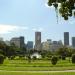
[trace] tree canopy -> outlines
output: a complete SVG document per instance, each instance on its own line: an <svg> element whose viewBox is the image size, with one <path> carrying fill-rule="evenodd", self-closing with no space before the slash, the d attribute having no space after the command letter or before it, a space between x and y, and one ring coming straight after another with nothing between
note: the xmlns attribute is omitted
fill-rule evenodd
<svg viewBox="0 0 75 75"><path fill-rule="evenodd" d="M70 16L71 17L74 16L75 18L75 0L48 0L48 6L54 6L57 11L59 11L60 15L65 19L63 20L68 20ZM61 4L60 5L60 6L57 5ZM58 8L59 6L59 10Z"/></svg>

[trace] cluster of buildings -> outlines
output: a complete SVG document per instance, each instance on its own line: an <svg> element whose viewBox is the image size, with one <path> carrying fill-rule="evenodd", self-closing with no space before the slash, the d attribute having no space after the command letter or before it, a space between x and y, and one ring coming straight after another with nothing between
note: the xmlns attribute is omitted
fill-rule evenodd
<svg viewBox="0 0 75 75"><path fill-rule="evenodd" d="M75 37L72 37L71 41L72 39L72 45L70 46L69 38L69 32L64 32L64 44L65 46L69 46L69 47L74 48L75 50Z"/></svg>
<svg viewBox="0 0 75 75"><path fill-rule="evenodd" d="M61 40L57 41L53 41L50 39L45 40L47 41L41 42L41 32L35 32L35 46L33 42L34 41L28 41L26 45L24 41L25 41L25 40L23 36L17 37L12 38L10 41L5 41L6 44L9 45L13 43L13 44L19 48L21 48L26 47L28 51L29 50L33 49L38 50L48 50L53 51L57 50L62 47L65 46L70 47L70 46L69 41L69 32L64 32L64 45ZM75 48L75 37L72 37L72 46L71 47L74 48ZM3 39L1 38L0 38L1 41Z"/></svg>
<svg viewBox="0 0 75 75"><path fill-rule="evenodd" d="M52 41L51 39L47 39L47 41L41 42L41 32L35 32L35 44L34 49L37 50L47 50L54 51L63 46L63 45L61 40L57 41Z"/></svg>

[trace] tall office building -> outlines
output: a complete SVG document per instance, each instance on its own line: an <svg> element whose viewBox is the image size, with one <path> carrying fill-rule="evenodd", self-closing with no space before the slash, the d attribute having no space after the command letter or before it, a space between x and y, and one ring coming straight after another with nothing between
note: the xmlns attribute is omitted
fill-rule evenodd
<svg viewBox="0 0 75 75"><path fill-rule="evenodd" d="M65 46L69 46L69 32L64 32L64 44Z"/></svg>
<svg viewBox="0 0 75 75"><path fill-rule="evenodd" d="M28 50L33 49L33 41L28 41L27 44L27 48Z"/></svg>
<svg viewBox="0 0 75 75"><path fill-rule="evenodd" d="M72 47L75 48L75 37L72 37Z"/></svg>
<svg viewBox="0 0 75 75"><path fill-rule="evenodd" d="M10 40L10 43L16 44L14 45L18 47L18 48L22 48L25 47L24 41L24 37L22 36L20 37L15 37Z"/></svg>
<svg viewBox="0 0 75 75"><path fill-rule="evenodd" d="M37 50L41 50L41 32L35 32L35 49Z"/></svg>
<svg viewBox="0 0 75 75"><path fill-rule="evenodd" d="M24 40L25 40L23 36L21 36L20 38L19 36L20 42L20 48L24 48L25 46Z"/></svg>

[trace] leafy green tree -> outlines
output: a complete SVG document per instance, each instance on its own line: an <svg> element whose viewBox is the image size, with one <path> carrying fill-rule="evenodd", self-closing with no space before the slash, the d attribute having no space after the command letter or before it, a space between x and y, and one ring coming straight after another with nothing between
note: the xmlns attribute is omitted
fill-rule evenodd
<svg viewBox="0 0 75 75"><path fill-rule="evenodd" d="M40 50L40 53L43 59L44 58L46 57L46 50L42 50L41 52Z"/></svg>
<svg viewBox="0 0 75 75"><path fill-rule="evenodd" d="M7 46L6 49L6 55L9 59L13 59L15 56L15 47L13 46Z"/></svg>
<svg viewBox="0 0 75 75"><path fill-rule="evenodd" d="M35 56L33 56L33 60L36 60L38 58Z"/></svg>
<svg viewBox="0 0 75 75"><path fill-rule="evenodd" d="M27 53L27 50L24 46L22 49L21 47L18 54L23 57L25 57Z"/></svg>
<svg viewBox="0 0 75 75"><path fill-rule="evenodd" d="M31 57L32 56L28 55L28 63L31 63Z"/></svg>
<svg viewBox="0 0 75 75"><path fill-rule="evenodd" d="M67 55L65 54L67 54L66 49L68 48L62 47L64 48L59 48L58 52L57 50L57 55L59 55L60 56L62 60L66 60L65 59Z"/></svg>
<svg viewBox="0 0 75 75"><path fill-rule="evenodd" d="M74 16L75 16L75 0L48 0L48 6L54 6L56 11L56 14L58 10L59 12L64 19L67 20L68 20L69 17ZM59 6L61 8L58 9ZM59 5L60 3L60 6Z"/></svg>
<svg viewBox="0 0 75 75"><path fill-rule="evenodd" d="M57 64L58 58L57 56L52 56L51 61L52 64L55 65Z"/></svg>
<svg viewBox="0 0 75 75"><path fill-rule="evenodd" d="M0 49L0 64L3 64L5 58L5 54L3 50Z"/></svg>
<svg viewBox="0 0 75 75"><path fill-rule="evenodd" d="M40 50L40 53L43 59L44 58L49 58L49 60L52 55L51 51L46 50L42 50L41 52Z"/></svg>
<svg viewBox="0 0 75 75"><path fill-rule="evenodd" d="M64 46L61 48L60 47L56 53L58 56L59 54L60 59L61 57L63 61L64 59L65 61L66 57L69 57L69 61L70 61L73 51L72 49Z"/></svg>
<svg viewBox="0 0 75 75"><path fill-rule="evenodd" d="M5 57L3 54L0 54L0 64L3 64Z"/></svg>
<svg viewBox="0 0 75 75"><path fill-rule="evenodd" d="M5 57L6 53L6 44L2 41L0 41L0 51Z"/></svg>
<svg viewBox="0 0 75 75"><path fill-rule="evenodd" d="M75 54L73 54L72 57L72 63L75 63Z"/></svg>

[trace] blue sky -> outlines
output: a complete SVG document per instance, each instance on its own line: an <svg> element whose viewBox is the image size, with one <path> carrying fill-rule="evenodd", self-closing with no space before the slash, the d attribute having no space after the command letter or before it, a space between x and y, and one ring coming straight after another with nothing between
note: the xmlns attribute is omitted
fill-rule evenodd
<svg viewBox="0 0 75 75"><path fill-rule="evenodd" d="M13 37L15 37L24 36L25 38L26 43L29 40L34 41L35 37L35 31L41 31L42 33L42 41L45 41L47 39L58 40L62 40L63 42L63 32L67 32L66 31L70 33L70 40L71 42L71 37L74 36L75 36L75 18L73 18L73 17L68 20L69 21L64 21L62 17L59 14L58 23L57 25L57 20L55 11L53 7L51 7L49 8L46 3L47 3L47 0L0 0L0 36L4 38L4 40L9 40Z"/></svg>

